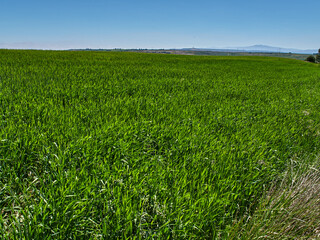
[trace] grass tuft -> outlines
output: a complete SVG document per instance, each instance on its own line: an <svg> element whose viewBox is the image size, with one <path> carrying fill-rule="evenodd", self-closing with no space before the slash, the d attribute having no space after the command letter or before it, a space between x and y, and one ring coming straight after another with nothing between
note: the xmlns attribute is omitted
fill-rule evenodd
<svg viewBox="0 0 320 240"><path fill-rule="evenodd" d="M300 166L297 170L289 169L286 173L284 178L279 182L275 183L262 199L258 207L254 210L254 214L250 216L245 216L231 228L229 239L320 239L320 175L319 166L308 166Z"/></svg>

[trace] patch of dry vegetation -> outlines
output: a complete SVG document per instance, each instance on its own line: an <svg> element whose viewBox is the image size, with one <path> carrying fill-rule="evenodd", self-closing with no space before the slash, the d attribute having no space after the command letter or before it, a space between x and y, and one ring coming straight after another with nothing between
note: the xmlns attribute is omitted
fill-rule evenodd
<svg viewBox="0 0 320 240"><path fill-rule="evenodd" d="M230 237L230 239L320 239L320 174L319 167L309 167L309 171L301 170L293 174L290 169L280 184L276 184L270 189L261 203L252 216L247 216L235 225Z"/></svg>

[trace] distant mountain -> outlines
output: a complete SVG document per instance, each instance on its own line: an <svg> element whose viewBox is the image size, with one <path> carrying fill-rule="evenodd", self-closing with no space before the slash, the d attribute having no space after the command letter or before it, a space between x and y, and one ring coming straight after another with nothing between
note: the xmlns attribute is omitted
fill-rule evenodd
<svg viewBox="0 0 320 240"><path fill-rule="evenodd" d="M186 50L205 51L213 51L232 52L244 52L242 51L249 52L272 52L289 53L289 52L293 53L306 54L311 54L319 52L317 51L319 50L311 49L306 50L287 48L276 47L264 45L252 45L254 46L242 47L229 47L221 49L211 48L185 48L181 50Z"/></svg>
<svg viewBox="0 0 320 240"><path fill-rule="evenodd" d="M286 48L276 47L264 45L253 45L255 46L243 47L236 48L239 50L249 51L266 52L275 52L288 53L290 52L295 53L308 54L312 54L317 52L317 50L313 49L302 50L300 49ZM230 49L232 49L231 47Z"/></svg>

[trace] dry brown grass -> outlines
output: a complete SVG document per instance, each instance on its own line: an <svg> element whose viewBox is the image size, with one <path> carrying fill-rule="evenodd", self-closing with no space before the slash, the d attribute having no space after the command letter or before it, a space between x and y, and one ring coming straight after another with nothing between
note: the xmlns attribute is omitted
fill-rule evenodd
<svg viewBox="0 0 320 240"><path fill-rule="evenodd" d="M280 184L276 184L270 189L253 215L254 216L244 217L237 223L233 226L233 230L230 239L320 239L320 173L319 168L311 167L306 173L302 174L297 173L295 176L286 176ZM291 181L287 181L289 177Z"/></svg>

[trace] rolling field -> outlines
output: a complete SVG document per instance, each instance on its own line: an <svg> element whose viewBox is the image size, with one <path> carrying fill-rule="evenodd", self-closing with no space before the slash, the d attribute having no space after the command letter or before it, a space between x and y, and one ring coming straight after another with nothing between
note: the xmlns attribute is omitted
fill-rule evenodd
<svg viewBox="0 0 320 240"><path fill-rule="evenodd" d="M317 156L320 148L320 65L289 59L258 57L233 57L187 56L113 52L76 52L0 50L0 238L15 239L121 239L127 238L146 239L201 239L228 238L234 221L249 213L258 203L272 182L279 178L293 160L306 156Z"/></svg>

